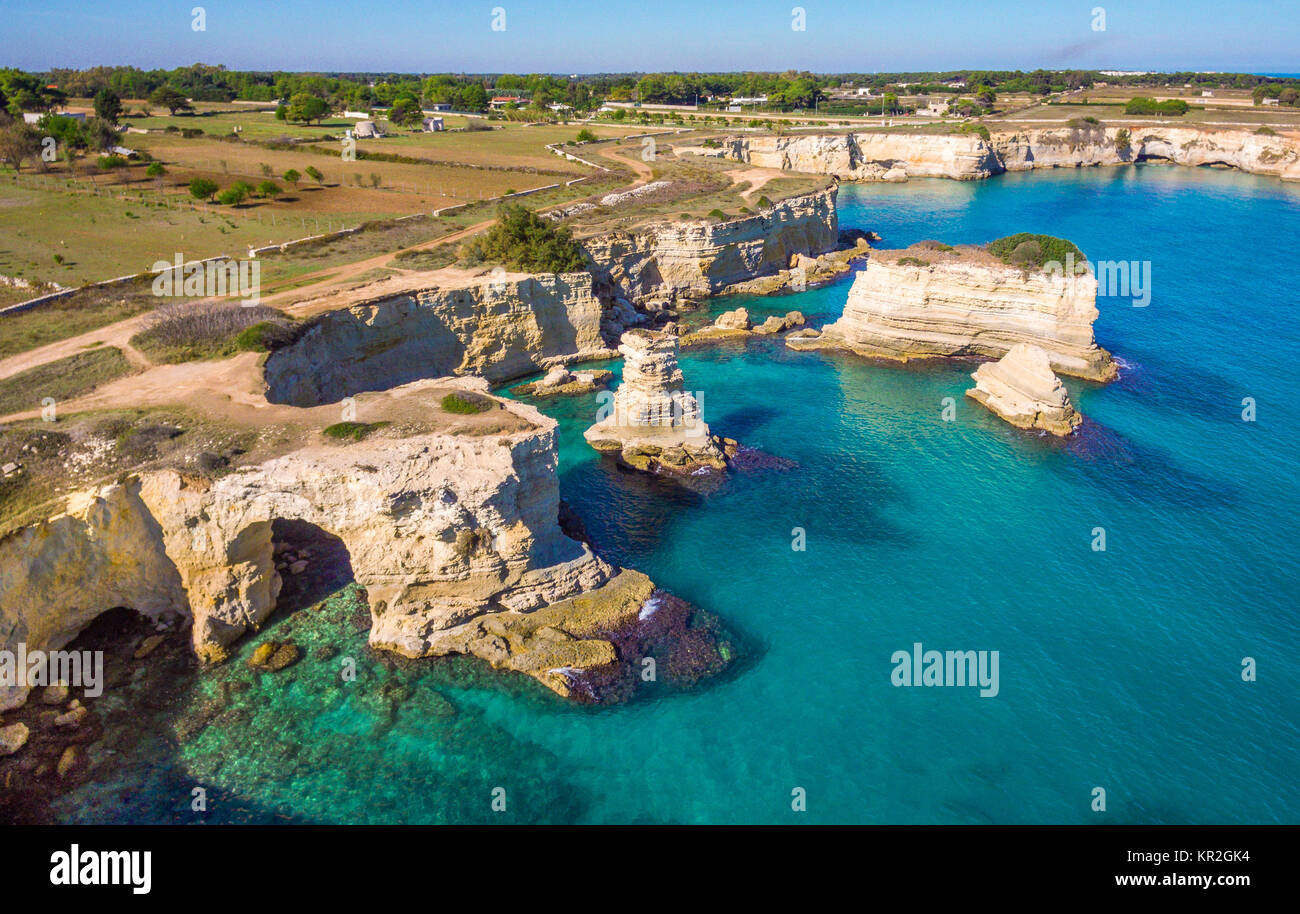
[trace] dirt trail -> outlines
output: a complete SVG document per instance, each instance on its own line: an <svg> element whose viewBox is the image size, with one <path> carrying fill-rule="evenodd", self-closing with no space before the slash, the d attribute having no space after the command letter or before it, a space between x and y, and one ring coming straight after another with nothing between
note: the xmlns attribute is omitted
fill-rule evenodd
<svg viewBox="0 0 1300 914"><path fill-rule="evenodd" d="M141 330L146 314L134 317L73 337L0 359L0 380L40 365L69 357L94 348L115 347L121 350L133 367L143 369L151 367L154 363L144 354L129 343L130 338Z"/></svg>

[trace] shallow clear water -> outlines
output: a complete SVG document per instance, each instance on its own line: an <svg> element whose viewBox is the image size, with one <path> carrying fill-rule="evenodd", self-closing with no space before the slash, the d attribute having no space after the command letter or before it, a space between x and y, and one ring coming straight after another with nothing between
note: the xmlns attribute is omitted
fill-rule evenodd
<svg viewBox="0 0 1300 914"><path fill-rule="evenodd" d="M1067 446L1015 431L963 397L972 365L904 369L838 356L788 352L770 340L685 352L681 367L715 431L798 463L794 470L738 474L723 491L703 499L653 486L601 463L580 436L597 411L594 395L543 406L561 422L561 489L609 559L648 572L659 585L720 615L748 644L737 670L695 691L611 708L569 707L532 687L450 663L394 673L365 658L367 691L324 696L304 666L290 685L266 676L241 696L251 719L210 728L182 747L169 770L214 786L229 805L209 819L352 821L817 822L1300 822L1300 732L1295 434L1300 422L1294 298L1300 285L1300 188L1236 173L1148 167L1009 175L982 182L927 181L840 189L841 226L877 230L891 248L925 238L977 243L1017 231L1043 231L1072 239L1093 259L1151 260L1154 292L1148 308L1102 299L1096 336L1126 364L1120 380L1105 387L1066 382L1093 428ZM929 649L999 651L1000 695L982 699L973 688L893 688L891 655L920 641ZM114 812L103 784L69 795L61 809L70 818L186 819L186 795ZM765 314L797 308L820 321L840 313L847 282L793 296L748 302ZM351 630L331 636L359 655L365 634ZM137 795L173 783L143 770ZM511 798L505 815L489 810L494 786ZM1108 812L1091 812L1092 788L1106 788ZM791 789L807 790L807 813L791 812ZM1242 682L1241 662L1256 657L1260 680ZM1242 398L1256 398L1258 421L1242 422ZM411 701L401 686L436 691L436 700ZM393 676L401 682L386 704L374 695ZM942 398L955 397L955 421L941 421ZM1107 551L1092 550L1095 527L1106 528ZM806 531L806 552L791 549L793 528Z"/></svg>

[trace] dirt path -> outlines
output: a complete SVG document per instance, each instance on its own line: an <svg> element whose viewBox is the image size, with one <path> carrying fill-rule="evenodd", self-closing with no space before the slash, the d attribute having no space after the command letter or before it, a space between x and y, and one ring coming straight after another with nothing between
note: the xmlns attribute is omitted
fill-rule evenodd
<svg viewBox="0 0 1300 914"><path fill-rule="evenodd" d="M141 330L146 314L134 317L73 337L20 353L0 360L0 380L40 365L72 356L93 348L114 347L120 349L133 367L139 369L149 368L155 363L129 343L130 338Z"/></svg>
<svg viewBox="0 0 1300 914"><path fill-rule="evenodd" d="M778 169L753 167L745 169L739 169L726 172L733 182L738 184L742 181L752 181L751 187L740 194L746 201L752 201L753 197L765 184L774 179L785 176L785 173Z"/></svg>

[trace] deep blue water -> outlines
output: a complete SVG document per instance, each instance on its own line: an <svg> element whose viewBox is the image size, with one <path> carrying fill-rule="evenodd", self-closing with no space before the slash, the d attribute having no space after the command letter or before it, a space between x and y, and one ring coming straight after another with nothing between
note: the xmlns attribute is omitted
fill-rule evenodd
<svg viewBox="0 0 1300 914"><path fill-rule="evenodd" d="M707 499L645 484L602 463L580 437L598 409L594 396L544 406L561 421L561 488L606 556L724 618L747 646L736 670L696 690L611 708L580 707L458 667L387 673L360 653L364 633L314 635L362 658L362 688L343 689L309 666L243 693L246 713L220 718L170 761L168 788L94 785L66 798L68 818L187 819L188 780L198 778L239 812L215 804L210 820L432 821L1020 823L1300 821L1300 772L1296 448L1300 417L1295 297L1300 284L1300 188L1232 172L1146 167L1009 175L982 182L926 181L841 188L841 224L879 231L888 247L925 239L978 243L1023 229L1070 237L1091 257L1152 262L1152 304L1103 299L1096 336L1126 364L1121 379L1105 387L1068 383L1091 427L1066 446L1014 430L963 397L972 365L900 368L843 356L788 352L770 340L685 353L681 367L714 430L798 463L795 469L741 474ZM929 649L999 651L1000 694L983 699L971 688L894 688L891 656L917 642ZM790 297L745 300L759 315L798 308L819 322L839 314L850 286L841 283ZM512 797L507 817L488 811L493 786ZM1242 682L1242 658L1256 658L1259 681ZM1107 812L1090 811L1094 787L1107 790ZM1243 397L1256 398L1257 422L1241 421ZM807 812L791 812L792 789L806 789ZM955 397L955 421L941 421L943 398ZM1092 550L1095 527L1106 528L1107 551ZM805 530L807 551L792 550L793 528ZM133 775L154 786L160 777L146 765Z"/></svg>

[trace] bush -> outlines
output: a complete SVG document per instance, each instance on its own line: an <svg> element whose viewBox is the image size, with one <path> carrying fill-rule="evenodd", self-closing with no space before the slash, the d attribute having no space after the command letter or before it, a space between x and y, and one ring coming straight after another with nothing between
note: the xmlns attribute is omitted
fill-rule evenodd
<svg viewBox="0 0 1300 914"><path fill-rule="evenodd" d="M256 331L245 337L244 333L264 323L271 323L284 317L279 311L262 305L247 307L235 299L198 302L181 302L165 305L150 313L145 319L143 329L131 339L132 345L159 361L170 363L229 356L252 347L255 339L268 343L273 337L270 330ZM277 324L286 335L290 332L284 324Z"/></svg>
<svg viewBox="0 0 1300 914"><path fill-rule="evenodd" d="M388 422L369 423L346 421L328 426L322 430L326 436L337 439L348 439L359 442L372 432L389 424Z"/></svg>
<svg viewBox="0 0 1300 914"><path fill-rule="evenodd" d="M922 267L930 265L930 262L922 259L910 256L907 256L899 258L898 263L901 265L906 265Z"/></svg>
<svg viewBox="0 0 1300 914"><path fill-rule="evenodd" d="M472 263L497 263L530 273L558 273L585 270L586 262L582 251L568 229L542 219L534 212L519 204L503 204L498 211L498 221L484 234L469 240L462 248L462 255Z"/></svg>
<svg viewBox="0 0 1300 914"><path fill-rule="evenodd" d="M240 351L271 351L290 344L294 338L293 330L283 324L272 321L263 320L246 328L235 335L233 342L234 348Z"/></svg>
<svg viewBox="0 0 1300 914"><path fill-rule="evenodd" d="M323 173L314 166L309 165L304 170L305 174L318 184L323 184Z"/></svg>
<svg viewBox="0 0 1300 914"><path fill-rule="evenodd" d="M114 154L97 157L97 167L102 170L106 171L126 167L127 161L124 157Z"/></svg>
<svg viewBox="0 0 1300 914"><path fill-rule="evenodd" d="M491 410L497 405L495 401L488 397L471 391L464 391L447 394L441 401L442 408L448 412L458 414L475 414Z"/></svg>
<svg viewBox="0 0 1300 914"><path fill-rule="evenodd" d="M204 135L204 131L198 128L182 128L180 132L183 138L190 139L197 138Z"/></svg>
<svg viewBox="0 0 1300 914"><path fill-rule="evenodd" d="M728 218L726 213L719 209L715 208L707 214L707 218L712 221L724 221Z"/></svg>
<svg viewBox="0 0 1300 914"><path fill-rule="evenodd" d="M1126 153L1131 147L1131 138L1130 131L1126 128L1122 128L1116 133L1115 140L1115 146L1117 151L1121 154Z"/></svg>
<svg viewBox="0 0 1300 914"><path fill-rule="evenodd" d="M981 124L976 124L969 123L961 125L958 132L966 134L973 134L981 137L985 142L989 142L991 138L990 132L986 126Z"/></svg>
<svg viewBox="0 0 1300 914"><path fill-rule="evenodd" d="M1043 234L1027 233L1019 233L990 242L986 247L989 253L1007 263L1019 266L1024 269L1035 268L1040 269L1050 261L1064 265L1068 256L1072 254L1076 266L1087 263L1086 258L1079 248L1070 241Z"/></svg>
<svg viewBox="0 0 1300 914"><path fill-rule="evenodd" d="M164 166L158 162L152 162L146 169L145 173L148 178L160 177L166 173Z"/></svg>
<svg viewBox="0 0 1300 914"><path fill-rule="evenodd" d="M593 142L598 138L589 128L584 128L576 135L576 142L581 143Z"/></svg>
<svg viewBox="0 0 1300 914"><path fill-rule="evenodd" d="M769 198L765 194L758 199L756 206L757 205L759 209L770 209L773 205Z"/></svg>
<svg viewBox="0 0 1300 914"><path fill-rule="evenodd" d="M1262 126L1255 131L1256 135L1271 136L1277 136L1277 132L1269 126Z"/></svg>

